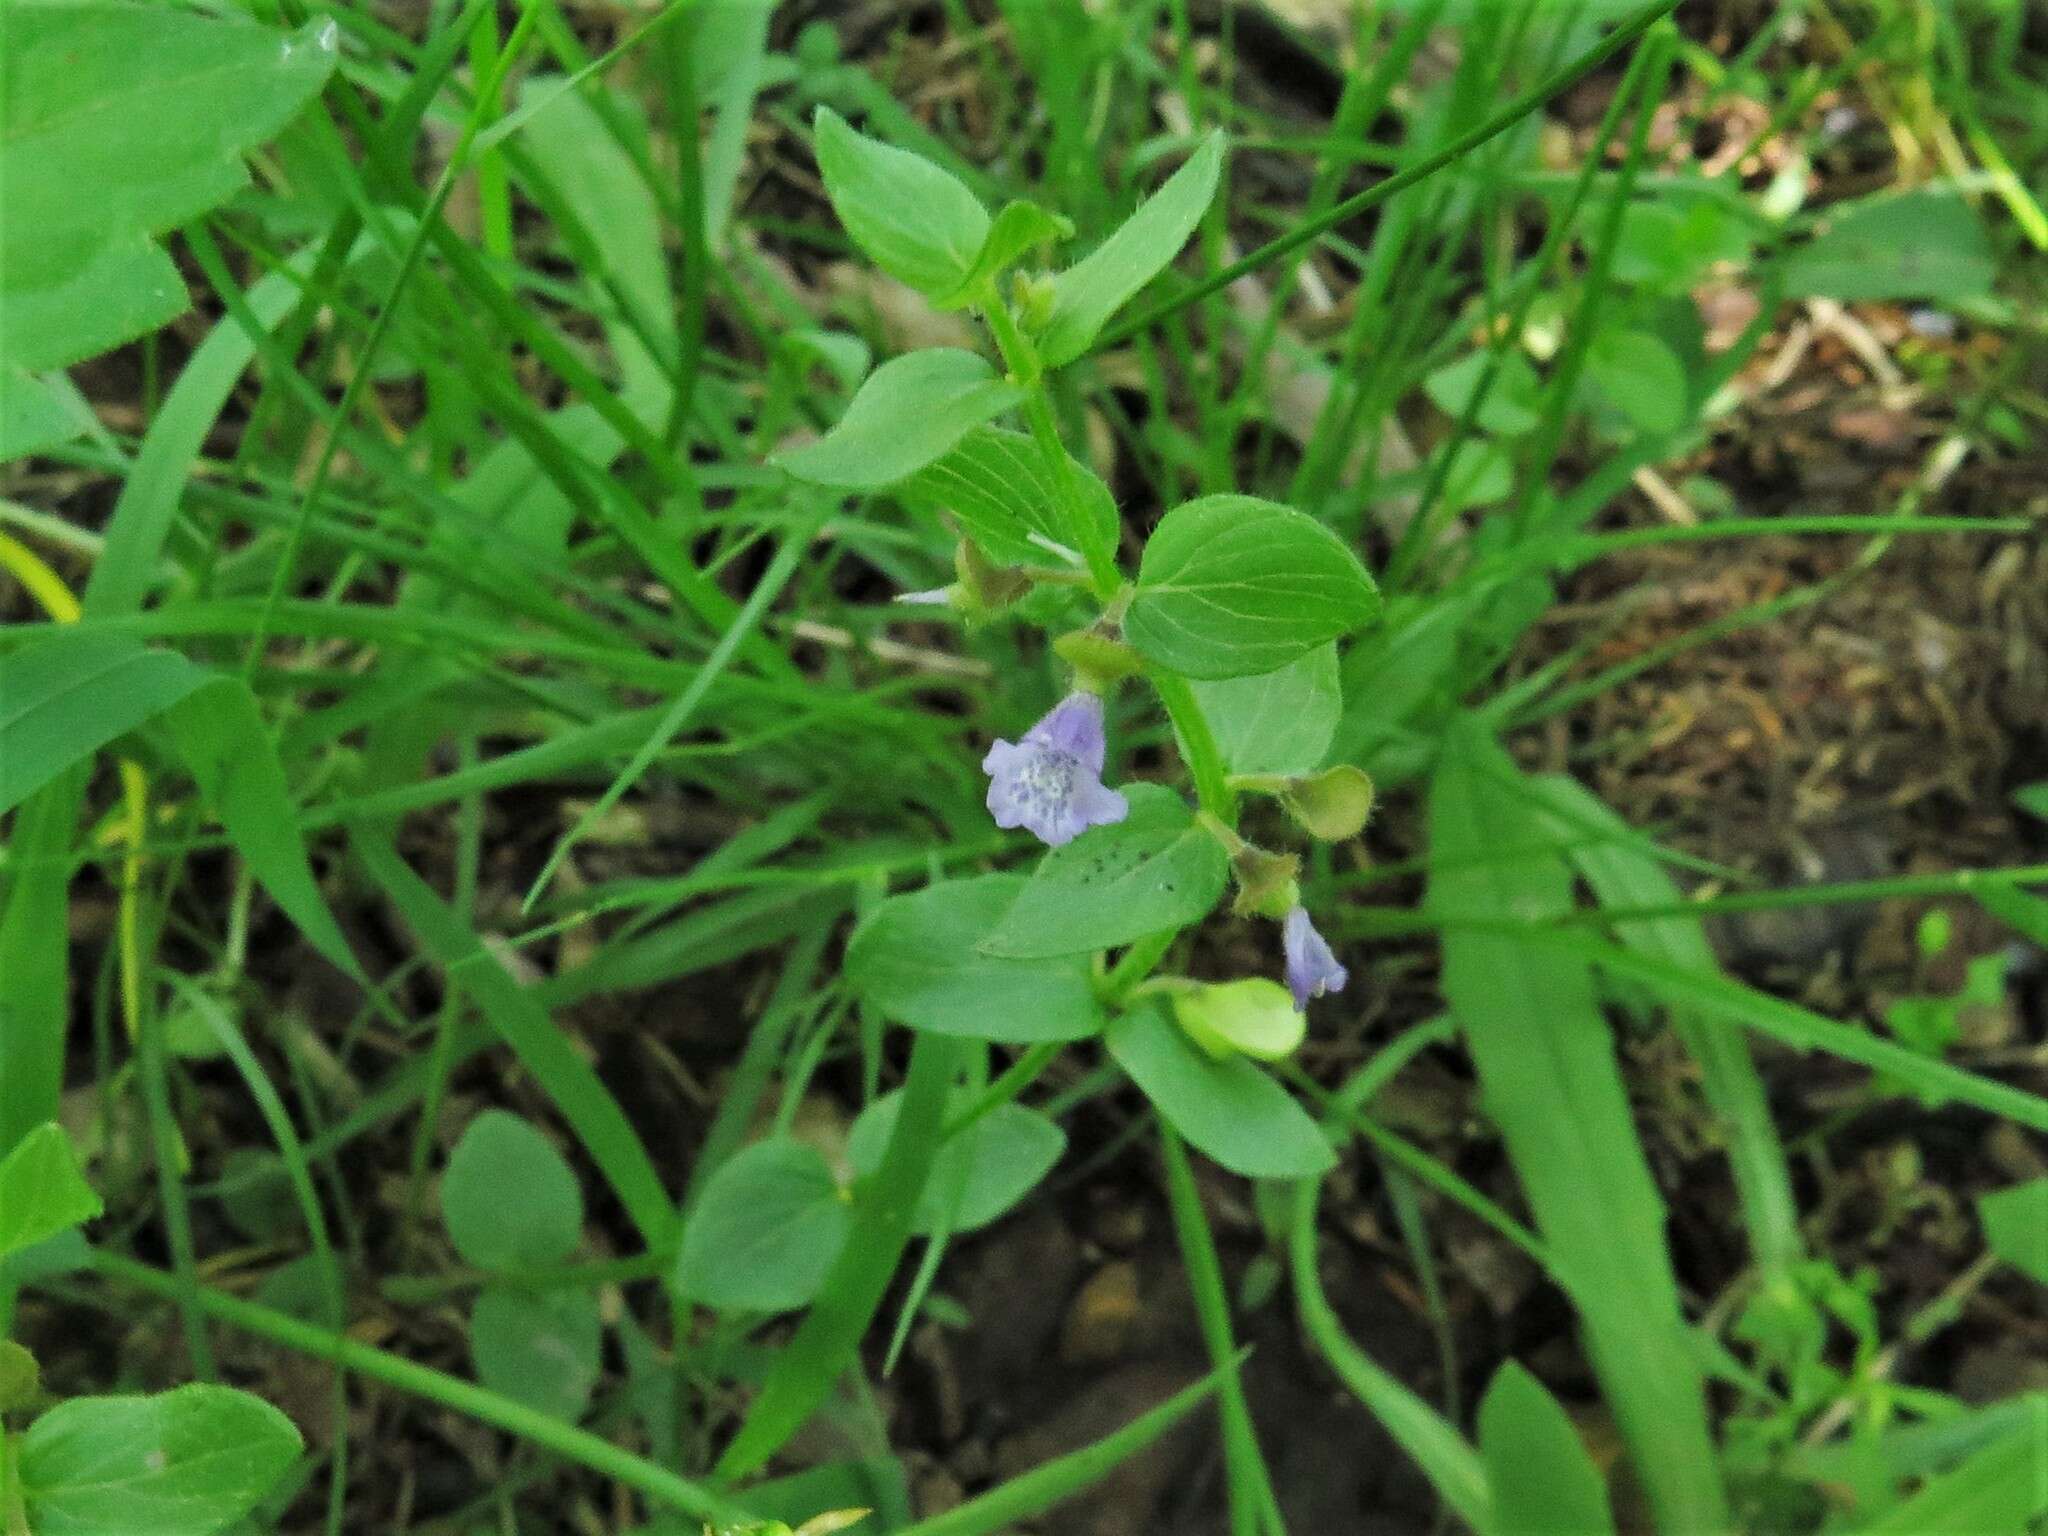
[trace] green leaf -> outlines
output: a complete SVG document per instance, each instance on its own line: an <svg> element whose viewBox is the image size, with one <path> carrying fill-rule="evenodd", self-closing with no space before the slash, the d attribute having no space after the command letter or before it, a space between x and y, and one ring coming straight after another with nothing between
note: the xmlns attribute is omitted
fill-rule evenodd
<svg viewBox="0 0 2048 1536"><path fill-rule="evenodd" d="M163 720L209 807L252 872L313 946L348 975L363 974L328 906L311 869L285 773L253 694L241 680L209 675L210 686L194 692L167 711Z"/></svg>
<svg viewBox="0 0 2048 1536"><path fill-rule="evenodd" d="M1322 644L1276 671L1192 684L1228 769L1239 774L1303 774L1320 767L1342 715L1342 696L1337 653L1334 644Z"/></svg>
<svg viewBox="0 0 2048 1536"><path fill-rule="evenodd" d="M1223 163L1224 139L1220 132L1209 136L1187 162L1090 255L1053 279L1054 303L1037 341L1045 366L1055 368L1084 354L1111 316L1173 260L1197 225L1214 196Z"/></svg>
<svg viewBox="0 0 2048 1536"><path fill-rule="evenodd" d="M450 1156L441 1186L442 1217L460 1255L473 1267L486 1270L526 1270L553 1267L568 1258L580 1242L584 1213L581 1193L572 1170L551 1143L526 1121L503 1110L489 1109L471 1121Z"/></svg>
<svg viewBox="0 0 2048 1536"><path fill-rule="evenodd" d="M1093 471L1068 455L1069 475L1087 509L1087 527L1071 531L1063 525L1061 493L1043 453L1027 434L992 426L978 426L897 488L897 494L907 500L934 504L950 511L994 559L1016 561L1043 560L1044 550L1031 541L1030 534L1064 547L1078 537L1100 550L1113 551L1120 537L1120 518L1112 492Z"/></svg>
<svg viewBox="0 0 2048 1536"><path fill-rule="evenodd" d="M1072 237L1074 227L1069 220L1025 199L1008 202L997 216L958 287L935 300L941 308L958 308L981 303L984 286L1035 247Z"/></svg>
<svg viewBox="0 0 2048 1536"><path fill-rule="evenodd" d="M980 949L988 955L1023 958L1059 956L1099 950L1190 924L1210 912L1228 879L1228 856L1213 836L1197 824L1182 798L1161 786L1140 783L1123 787L1131 810L1125 822L1090 829L1071 842L1049 852Z"/></svg>
<svg viewBox="0 0 2048 1536"><path fill-rule="evenodd" d="M1686 206L1662 202L1637 202L1626 208L1612 255L1612 275L1618 283L1645 285L1670 294L1687 294L1710 269L1719 264L1742 265L1749 261L1754 243L1748 227L1733 210L1702 196ZM1592 239L1601 211L1589 208L1584 222L1586 235Z"/></svg>
<svg viewBox="0 0 2048 1536"><path fill-rule="evenodd" d="M1615 1528L1601 1477L1569 1417L1545 1388L1517 1362L1510 1360L1499 1369L1481 1404L1478 1421L1480 1447L1494 1495L1496 1515L1492 1536L1610 1536Z"/></svg>
<svg viewBox="0 0 2048 1536"><path fill-rule="evenodd" d="M602 1326L595 1295L591 1290L567 1288L534 1293L494 1285L479 1293L470 1317L470 1347L479 1381L486 1387L551 1416L574 1423L584 1414L601 1372Z"/></svg>
<svg viewBox="0 0 2048 1536"><path fill-rule="evenodd" d="M2048 1176L1982 1196L1977 1203L1989 1250L2039 1283L2048 1286Z"/></svg>
<svg viewBox="0 0 2048 1536"><path fill-rule="evenodd" d="M978 948L1029 882L1017 875L991 874L966 880L943 882L884 901L859 928L847 947L845 979L869 1006L897 1023L944 1033L1012 1042L1077 1039L1097 1033L1103 1025L1086 959L1079 954L1017 960L986 954Z"/></svg>
<svg viewBox="0 0 2048 1536"><path fill-rule="evenodd" d="M0 226L0 304L12 362L35 369L60 366L158 326L187 302L174 268L146 237L204 213L247 184L241 156L277 133L320 90L338 58L338 30L330 18L310 23L295 34L172 8L109 4L33 4L15 0L1 9L8 43L0 63L0 153L9 165L7 218Z"/></svg>
<svg viewBox="0 0 2048 1536"><path fill-rule="evenodd" d="M149 649L129 638L69 628L6 655L6 687L0 695L0 814L5 814L43 784L214 680L211 675L173 652Z"/></svg>
<svg viewBox="0 0 2048 1536"><path fill-rule="evenodd" d="M1969 1456L1960 1466L1930 1480L1911 1497L1852 1529L1860 1536L1932 1536L1936 1533L1982 1533L1986 1536L2013 1536L2041 1529L2036 1522L2048 1515L2048 1478L2042 1474L2048 1463L2048 1414L2037 1401L2032 1422Z"/></svg>
<svg viewBox="0 0 2048 1536"><path fill-rule="evenodd" d="M1542 387L1533 368L1517 350L1503 353L1491 386L1477 414L1475 423L1482 429L1509 437L1532 431L1541 418ZM1461 418L1487 370L1490 353L1477 350L1431 373L1424 382L1425 393L1439 408L1454 419Z"/></svg>
<svg viewBox="0 0 2048 1536"><path fill-rule="evenodd" d="M958 349L932 348L906 354L881 365L863 384L841 418L823 438L775 456L774 462L799 479L835 488L869 490L898 483L942 457L971 430L1022 401L1026 391L996 376L990 364L978 355Z"/></svg>
<svg viewBox="0 0 2048 1536"><path fill-rule="evenodd" d="M735 1155L712 1176L686 1224L674 1279L676 1290L686 1298L715 1308L783 1312L806 1305L815 1295L844 1246L852 1223L852 1208L822 1156L813 1147L786 1137L755 1143Z"/></svg>
<svg viewBox="0 0 2048 1536"><path fill-rule="evenodd" d="M0 363L0 464L79 438L93 426L93 414L68 379L57 373L41 379L11 361Z"/></svg>
<svg viewBox="0 0 2048 1536"><path fill-rule="evenodd" d="M1357 558L1335 534L1299 511L1254 497L1224 493L1200 498L1168 511L1146 543L1136 592L1125 619L1125 637L1154 663L1191 678L1211 680L1271 672L1370 621L1380 608L1377 588Z"/></svg>
<svg viewBox="0 0 2048 1536"><path fill-rule="evenodd" d="M1699 1370L1685 1349L1686 1328L1664 1232L1665 1211L1641 1145L1589 964L1513 930L1517 922L1537 933L1574 910L1573 880L1517 767L1477 720L1453 721L1429 794L1429 911L1443 921L1443 992L1477 1067L1486 1112L1498 1125L1559 1279L1584 1320L1590 1357L1663 1527L1714 1530L1727 1525Z"/></svg>
<svg viewBox="0 0 2048 1536"><path fill-rule="evenodd" d="M30 1427L20 1442L20 1484L26 1500L30 1529L40 1536L211 1536L248 1513L296 1461L304 1443L289 1418L246 1392L195 1383L158 1396L75 1398L47 1412Z"/></svg>
<svg viewBox="0 0 2048 1536"><path fill-rule="evenodd" d="M1946 190L1922 190L1855 203L1833 214L1825 231L1784 260L1782 292L1786 298L1829 297L1840 300L1921 299L1949 303L1981 298L1990 292L1997 265L1981 219L1962 197Z"/></svg>
<svg viewBox="0 0 2048 1536"><path fill-rule="evenodd" d="M1335 1155L1316 1124L1278 1083L1240 1055L1219 1062L1196 1049L1160 1008L1146 1004L1111 1024L1104 1038L1113 1057L1167 1121L1185 1139L1223 1167L1252 1178L1303 1178L1334 1167Z"/></svg>
<svg viewBox="0 0 2048 1536"><path fill-rule="evenodd" d="M1284 1059L1299 1047L1305 1033L1305 1015L1295 1007L1287 988L1268 978L1252 977L1226 983L1200 984L1170 994L1175 1019L1190 1038L1214 1059L1225 1060L1237 1054L1268 1061Z"/></svg>
<svg viewBox="0 0 2048 1536"><path fill-rule="evenodd" d="M919 1233L965 1233L990 1224L1024 1198L1057 1163L1066 1146L1065 1132L1043 1115L1013 1103L995 1108L943 1142L918 1203L914 1229ZM863 1178L878 1170L901 1108L902 1094L897 1090L874 1100L855 1121L849 1136L848 1155ZM950 1112L957 1113L972 1101L972 1094L956 1093Z"/></svg>
<svg viewBox="0 0 2048 1536"><path fill-rule="evenodd" d="M1688 401L1686 374L1678 356L1659 337L1643 331L1604 331L1592 342L1587 359L1588 373L1611 405L1636 427L1649 434L1676 431L1686 421Z"/></svg>
<svg viewBox="0 0 2048 1536"><path fill-rule="evenodd" d="M132 243L109 246L93 253L80 269L51 284L33 288L0 288L0 325L6 335L9 361L37 372L64 367L162 327L187 309L191 297L175 263L159 245L139 236Z"/></svg>
<svg viewBox="0 0 2048 1536"><path fill-rule="evenodd" d="M68 1140L57 1124L47 1123L29 1131L0 1162L0 1258L36 1244L100 1215L103 1208L98 1195L85 1183Z"/></svg>
<svg viewBox="0 0 2048 1536"><path fill-rule="evenodd" d="M829 197L845 231L868 257L892 276L934 298L957 290L970 272L991 228L988 214L971 191L950 174L917 155L863 136L827 107L819 107L814 124L816 158Z"/></svg>

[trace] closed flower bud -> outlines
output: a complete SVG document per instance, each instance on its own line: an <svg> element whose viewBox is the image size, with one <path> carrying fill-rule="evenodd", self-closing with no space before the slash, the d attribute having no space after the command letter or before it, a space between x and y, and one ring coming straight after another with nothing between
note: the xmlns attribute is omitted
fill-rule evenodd
<svg viewBox="0 0 2048 1536"><path fill-rule="evenodd" d="M1366 825L1376 800L1372 778L1355 766L1339 765L1315 774L1293 778L1281 792L1281 802L1293 819L1316 839L1328 842L1342 841L1358 835Z"/></svg>
<svg viewBox="0 0 2048 1536"><path fill-rule="evenodd" d="M1193 1042L1218 1061L1239 1054L1267 1061L1280 1060L1297 1050L1305 1034L1305 1019L1285 987L1267 978L1249 978L1222 984L1189 983L1173 991L1172 1004L1177 1021Z"/></svg>

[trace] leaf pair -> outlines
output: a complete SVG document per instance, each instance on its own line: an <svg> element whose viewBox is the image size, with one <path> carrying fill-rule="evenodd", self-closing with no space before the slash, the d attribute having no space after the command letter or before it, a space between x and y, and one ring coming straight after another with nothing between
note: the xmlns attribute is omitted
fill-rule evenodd
<svg viewBox="0 0 2048 1536"><path fill-rule="evenodd" d="M1072 223L1030 201L1012 201L992 220L972 191L949 173L921 157L860 135L828 108L819 108L815 128L816 155L828 195L848 235L880 268L947 308L991 302L995 278L1033 248L1072 236ZM1051 303L1037 325L1040 357L1046 367L1057 367L1084 354L1111 316L1176 256L1213 198L1222 166L1223 142L1219 133L1206 138L1192 157L1089 257L1051 280Z"/></svg>
<svg viewBox="0 0 2048 1536"><path fill-rule="evenodd" d="M817 1296L854 1227L852 1196L838 1181L819 1150L790 1136L776 1136L743 1149L713 1175L687 1223L673 1283L680 1296L716 1308L772 1312L804 1307ZM1000 1106L944 1139L917 1207L912 1229L923 1234L970 1232L994 1221L1027 1195L1057 1162L1065 1147L1065 1134L1043 1115L1013 1104ZM879 1170L904 1103L901 1091L879 1097L862 1112L851 1129L846 1151L856 1173L865 1178ZM955 1113L966 1107L956 1094Z"/></svg>
<svg viewBox="0 0 2048 1536"><path fill-rule="evenodd" d="M275 1484L303 1449L298 1431L281 1413L250 1395L222 1387L195 1385L156 1396L76 1398L41 1414L18 1440L17 1485L31 1530L42 1536L212 1536L242 1516ZM65 1134L53 1123L30 1130L0 1162L0 1260L51 1239L100 1214L101 1202L84 1180ZM34 1361L13 1345L0 1344L0 1367L13 1366L13 1376L0 1376L0 1413L34 1395Z"/></svg>
<svg viewBox="0 0 2048 1536"><path fill-rule="evenodd" d="M582 1196L572 1170L553 1146L531 1124L503 1110L487 1110L470 1123L451 1155L441 1186L442 1217L457 1250L467 1263L494 1276L478 1296L470 1316L470 1346L478 1377L485 1386L541 1411L572 1422L587 1408L601 1369L602 1325L594 1293L586 1286L537 1288L529 1282L532 1272L561 1266L580 1244L584 1214Z"/></svg>

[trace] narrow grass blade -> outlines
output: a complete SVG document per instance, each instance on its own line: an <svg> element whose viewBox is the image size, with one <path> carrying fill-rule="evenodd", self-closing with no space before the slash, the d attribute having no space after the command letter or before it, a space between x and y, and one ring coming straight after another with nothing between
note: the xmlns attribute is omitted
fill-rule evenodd
<svg viewBox="0 0 2048 1536"><path fill-rule="evenodd" d="M1663 1231L1664 1210L1637 1135L1589 962L1536 945L1504 927L1448 929L1444 936L1444 992L1476 1062L1488 1111L1502 1130L1520 1182L1584 1324L1588 1352L1664 1531L1697 1536L1726 1531L1728 1523L1700 1375L1685 1347L1686 1328ZM1513 764L1477 721L1454 721L1430 794L1431 848L1445 862L1430 874L1429 905L1433 915L1530 922L1572 911L1572 875L1559 855L1542 851L1542 830Z"/></svg>

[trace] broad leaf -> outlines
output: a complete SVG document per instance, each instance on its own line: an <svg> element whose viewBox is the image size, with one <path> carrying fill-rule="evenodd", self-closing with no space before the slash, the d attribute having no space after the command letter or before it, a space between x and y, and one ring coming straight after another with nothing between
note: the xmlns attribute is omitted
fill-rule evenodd
<svg viewBox="0 0 2048 1536"><path fill-rule="evenodd" d="M791 1310L809 1303L843 1248L852 1222L852 1207L820 1154L807 1144L779 1137L747 1147L724 1164L708 1182L685 1227L673 1284L680 1295L710 1307L763 1311Z"/></svg>
<svg viewBox="0 0 2048 1536"><path fill-rule="evenodd" d="M1480 1447L1495 1498L1494 1536L1611 1536L1615 1528L1602 1480L1571 1420L1547 1390L1517 1362L1510 1360L1500 1368L1482 1401L1478 1421Z"/></svg>
<svg viewBox="0 0 2048 1536"><path fill-rule="evenodd" d="M1903 298L1955 303L1988 295L1997 266L1983 223L1962 197L1947 191L1923 190L1861 202L1833 214L1822 234L1790 255L1782 266L1783 294L1788 298L1831 297L1845 302Z"/></svg>
<svg viewBox="0 0 2048 1536"><path fill-rule="evenodd" d="M8 164L6 217L0 221L0 296L11 361L34 369L58 366L155 327L184 306L184 290L169 263L146 238L209 210L247 184L241 156L277 133L319 91L338 59L338 30L331 19L315 20L294 34L174 8L111 4L39 4L13 0L0 9L8 42L0 57L0 155Z"/></svg>
<svg viewBox="0 0 2048 1536"><path fill-rule="evenodd" d="M940 459L971 430L1022 401L1025 391L997 376L990 364L978 355L958 349L932 348L906 354L881 365L863 384L837 424L821 439L777 455L774 461L799 479L835 488L869 490L895 484Z"/></svg>
<svg viewBox="0 0 2048 1536"><path fill-rule="evenodd" d="M1688 402L1687 383L1684 367L1675 353L1662 339L1646 331L1617 330L1604 332L1593 341L1588 354L1588 373L1610 404L1640 430L1651 433L1673 432L1685 424Z"/></svg>
<svg viewBox="0 0 2048 1536"><path fill-rule="evenodd" d="M1336 647L1325 643L1273 672L1195 683L1193 688L1229 770L1242 774L1304 774L1321 765L1342 715L1342 696Z"/></svg>
<svg viewBox="0 0 2048 1536"><path fill-rule="evenodd" d="M1114 551L1120 536L1119 514L1110 489L1090 469L1068 455L1069 476L1086 508L1086 523L1078 529L1065 526L1062 495L1046 459L1030 435L994 426L977 426L947 451L901 484L897 493L907 500L934 504L951 512L992 557L1002 560L1042 560L1045 551L1033 545L1030 535L1079 550Z"/></svg>
<svg viewBox="0 0 2048 1536"><path fill-rule="evenodd" d="M1168 512L1146 542L1137 589L1124 623L1125 637L1152 662L1192 678L1213 680L1271 672L1371 620L1379 609L1378 591L1359 560L1335 534L1305 514L1259 498L1223 493L1188 502Z"/></svg>
<svg viewBox="0 0 2048 1536"><path fill-rule="evenodd" d="M0 1258L42 1242L101 1214L101 1200L83 1179L68 1139L56 1124L46 1124L29 1131L0 1163Z"/></svg>
<svg viewBox="0 0 2048 1536"><path fill-rule="evenodd" d="M20 1478L31 1529L40 1536L211 1536L248 1513L295 1462L304 1444L290 1420L257 1397L224 1387L194 1384L158 1396L75 1398L47 1412L28 1429L20 1444Z"/></svg>
<svg viewBox="0 0 2048 1536"><path fill-rule="evenodd" d="M1070 843L1049 852L980 949L990 955L1031 958L1077 954L1112 947L1194 922L1210 912L1228 880L1228 858L1219 842L1198 824L1180 796L1156 784L1125 785L1131 813L1124 822L1090 829Z"/></svg>
<svg viewBox="0 0 2048 1536"><path fill-rule="evenodd" d="M1094 1034L1103 1026L1087 963L1081 954L1017 960L986 954L977 947L1014 903L1028 881L1017 875L993 874L966 880L942 882L883 902L849 941L845 964L846 980L871 1007L895 1022L943 1033L1014 1042L1074 1039Z"/></svg>
<svg viewBox="0 0 2048 1536"><path fill-rule="evenodd" d="M0 690L0 815L10 810L40 786L212 681L214 677L173 652L149 649L130 638L69 629L5 655L5 688Z"/></svg>
<svg viewBox="0 0 2048 1536"><path fill-rule="evenodd" d="M38 371L63 367L158 329L185 311L191 297L174 261L157 243L138 235L129 243L96 250L79 269L48 285L31 288L0 288L0 325L5 327L8 361Z"/></svg>
<svg viewBox="0 0 2048 1536"><path fill-rule="evenodd" d="M70 382L58 373L42 379L10 361L0 363L0 464L80 437L94 425L92 413Z"/></svg>
<svg viewBox="0 0 2048 1536"><path fill-rule="evenodd" d="M590 1289L564 1288L535 1293L497 1285L480 1292L470 1317L470 1346L479 1381L488 1388L554 1417L572 1422L583 1416L601 1372L602 1327L595 1294Z"/></svg>
<svg viewBox="0 0 2048 1536"><path fill-rule="evenodd" d="M814 126L816 157L827 193L845 231L870 259L892 276L934 298L957 290L970 271L990 230L990 218L972 192L949 173L917 155L860 135L829 108L819 107Z"/></svg>
<svg viewBox="0 0 2048 1536"><path fill-rule="evenodd" d="M1218 132L1207 138L1193 156L1090 255L1054 279L1054 304L1037 342L1044 365L1055 368L1085 353L1112 315L1173 260L1201 219L1214 196L1223 163L1224 137Z"/></svg>
<svg viewBox="0 0 2048 1536"><path fill-rule="evenodd" d="M1503 353L1490 387L1476 414L1476 425L1486 431L1509 436L1530 432L1539 422L1543 389L1532 367L1517 350ZM1424 382L1425 392L1439 408L1455 419L1463 416L1487 371L1491 355L1483 350L1469 354L1433 372Z"/></svg>
<svg viewBox="0 0 2048 1536"><path fill-rule="evenodd" d="M1982 1196L1977 1203L1989 1250L2042 1285L2048 1285L2048 1176Z"/></svg>
<svg viewBox="0 0 2048 1536"><path fill-rule="evenodd" d="M553 1145L525 1120L503 1110L491 1109L479 1114L465 1130L452 1153L441 1186L442 1217L458 1251L469 1265L486 1270L540 1269L560 1264L572 1254L581 1239L583 1200L573 1172Z"/></svg>
<svg viewBox="0 0 2048 1536"><path fill-rule="evenodd" d="M1253 1178L1300 1178L1316 1175L1335 1165L1332 1150L1316 1124L1280 1085L1240 1055L1218 1061L1198 1050L1160 1008L1146 1004L1111 1024L1104 1038L1112 1055L1175 1131L1223 1167Z"/></svg>
<svg viewBox="0 0 2048 1536"><path fill-rule="evenodd" d="M1064 1132L1044 1115L1015 1104L1005 1103L943 1142L917 1206L916 1231L962 1233L990 1224L1025 1197L1057 1163L1067 1144ZM901 1108L901 1091L880 1096L857 1117L849 1136L848 1153L857 1171L865 1177L878 1170ZM951 1112L958 1113L971 1101L971 1095L956 1094Z"/></svg>

